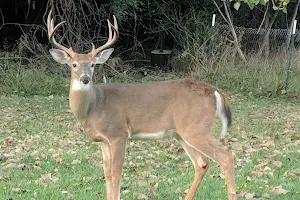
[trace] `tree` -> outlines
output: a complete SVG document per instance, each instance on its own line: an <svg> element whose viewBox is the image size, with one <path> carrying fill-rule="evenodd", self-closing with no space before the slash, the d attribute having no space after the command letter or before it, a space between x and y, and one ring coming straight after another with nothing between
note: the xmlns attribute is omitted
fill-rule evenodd
<svg viewBox="0 0 300 200"><path fill-rule="evenodd" d="M271 2L273 6L271 7L275 10L280 10L285 13L287 12L287 6L290 2L290 0L257 0L236 0L236 4L235 2L234 7L237 11L238 10L241 4L241 3L245 3L250 7L248 8L252 9L256 6L261 5L267 5L267 3Z"/></svg>
<svg viewBox="0 0 300 200"><path fill-rule="evenodd" d="M220 14L223 18L226 23L230 26L231 34L232 32L233 39L232 43L233 43L236 49L241 60L244 60L242 61L246 62L246 60L245 56L240 47L238 40L237 35L234 28L232 20L227 7L227 2L223 1L223 5L225 14L225 16L218 5L215 1L215 0L213 1L218 10Z"/></svg>
<svg viewBox="0 0 300 200"><path fill-rule="evenodd" d="M267 31L265 35L264 36L263 41L260 47L258 52L258 56L262 55L263 52L265 52L265 56L269 56L269 37L271 30L272 27L278 15L279 11L281 11L285 13L287 13L287 6L290 2L290 0L242 0L238 0L234 3L234 7L237 11L240 7L241 3L245 3L250 7L248 8L252 9L256 6L261 5L266 6L266 8L264 18L261 24L265 24L265 27ZM272 2L272 9L276 11L269 22L270 16L270 11L269 7ZM299 7L294 11L297 12L298 8ZM298 7L299 5L299 0L298 2ZM259 33L260 29L260 27L258 31Z"/></svg>

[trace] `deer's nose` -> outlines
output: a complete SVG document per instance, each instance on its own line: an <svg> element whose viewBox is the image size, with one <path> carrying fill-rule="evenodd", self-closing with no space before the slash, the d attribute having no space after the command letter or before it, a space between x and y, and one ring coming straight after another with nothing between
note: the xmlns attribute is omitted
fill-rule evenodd
<svg viewBox="0 0 300 200"><path fill-rule="evenodd" d="M82 75L80 78L80 81L84 84L88 84L90 81L90 76L86 75Z"/></svg>

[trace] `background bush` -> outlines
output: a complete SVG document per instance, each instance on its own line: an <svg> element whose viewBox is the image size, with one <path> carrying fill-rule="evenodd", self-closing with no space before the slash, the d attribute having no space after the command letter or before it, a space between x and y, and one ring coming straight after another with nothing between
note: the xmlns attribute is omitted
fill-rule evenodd
<svg viewBox="0 0 300 200"><path fill-rule="evenodd" d="M285 80L288 56L285 47L281 51L268 57L252 55L247 55L247 63L242 62L236 58L236 51L232 44L230 35L224 35L217 29L213 31L210 24L212 13L218 13L215 5L210 1L166 1L156 0L147 2L140 0L105 1L87 0L68 0L64 1L43 0L39 1L24 1L9 5L1 1L0 5L12 12L3 12L4 23L1 27L0 36L0 95L9 95L16 94L21 96L44 95L68 95L69 74L65 67L54 62L48 51L51 47L46 36L45 18L50 9L54 9L53 15L56 22L66 20L67 22L57 33L57 39L67 46L72 46L76 51L85 52L90 50L92 42L100 46L107 38L107 27L106 18L111 18L112 13L117 16L120 27L120 38L116 46L113 57L103 68L98 70L94 78L96 83L102 82L102 75L103 71L109 78L110 82L141 82L189 77L206 81L232 93L241 93L246 95L270 97L283 96L299 96L299 56L294 52L289 90L285 91ZM172 68L171 72L166 73L159 69L150 66L150 51L158 47L158 37L160 31L165 34L165 48L172 49L173 53L171 62ZM254 16L262 21L261 11L266 7L258 6L252 10L242 5L239 11L233 10L232 2L228 4L235 24L240 26L258 28L259 24L248 20ZM285 20L291 18L290 14L286 15L279 13L273 28L284 28L288 25ZM212 58L207 55L209 37L213 37L213 47ZM21 20L19 24L10 24L8 20L17 19ZM217 24L224 24L222 18L218 15ZM293 11L293 1L288 8L288 13ZM274 11L270 11L271 17Z"/></svg>

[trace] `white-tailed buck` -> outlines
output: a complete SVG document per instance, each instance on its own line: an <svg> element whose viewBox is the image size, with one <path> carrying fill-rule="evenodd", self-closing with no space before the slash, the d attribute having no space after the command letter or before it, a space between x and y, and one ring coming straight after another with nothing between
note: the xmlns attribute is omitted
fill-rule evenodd
<svg viewBox="0 0 300 200"><path fill-rule="evenodd" d="M200 81L189 79L165 81L139 84L107 84L93 85L92 78L95 65L104 63L111 55L113 48L108 48L118 40L118 24L114 15L114 26L108 20L109 34L108 40L103 46L96 48L92 43L92 50L86 54L75 53L71 48L67 48L56 42L54 36L56 31L63 22L55 26L50 11L47 21L48 35L53 47L50 52L54 60L62 64L67 64L71 71L71 79L69 97L70 108L81 124L86 134L95 142L99 142L102 152L104 173L106 181L106 200L120 200L120 188L121 174L124 161L126 144L127 140L138 139L153 139L176 138L182 146L193 163L195 171L194 179L184 200L192 200L208 168L207 156L218 163L224 172L227 184L228 200L236 200L236 194L234 176L234 158L233 154L222 149L213 138L211 134L211 128L215 121L216 116L220 117L222 124L221 136L224 137L231 122L231 113L226 95L216 87Z"/></svg>

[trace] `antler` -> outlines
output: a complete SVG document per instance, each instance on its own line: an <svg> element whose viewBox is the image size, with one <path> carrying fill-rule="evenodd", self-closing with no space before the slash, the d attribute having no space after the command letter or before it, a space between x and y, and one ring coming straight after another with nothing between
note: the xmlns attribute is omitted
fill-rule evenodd
<svg viewBox="0 0 300 200"><path fill-rule="evenodd" d="M54 27L54 21L51 17L52 12L52 8L49 13L47 18L47 22L48 36L49 40L55 48L59 49L64 51L72 57L75 53L72 49L73 48L67 48L60 44L56 42L55 37L54 39L54 34L59 27L64 23L66 22L64 21L63 21L58 24Z"/></svg>
<svg viewBox="0 0 300 200"><path fill-rule="evenodd" d="M118 30L118 26L117 21L115 16L113 14L114 21L114 25L111 24L109 20L107 20L108 24L109 32L109 36L108 40L105 44L101 46L96 49L95 50L95 46L92 42L92 49L90 53L94 56L98 54L98 53L112 45L117 41L119 34ZM113 34L112 32L112 28L114 32Z"/></svg>

